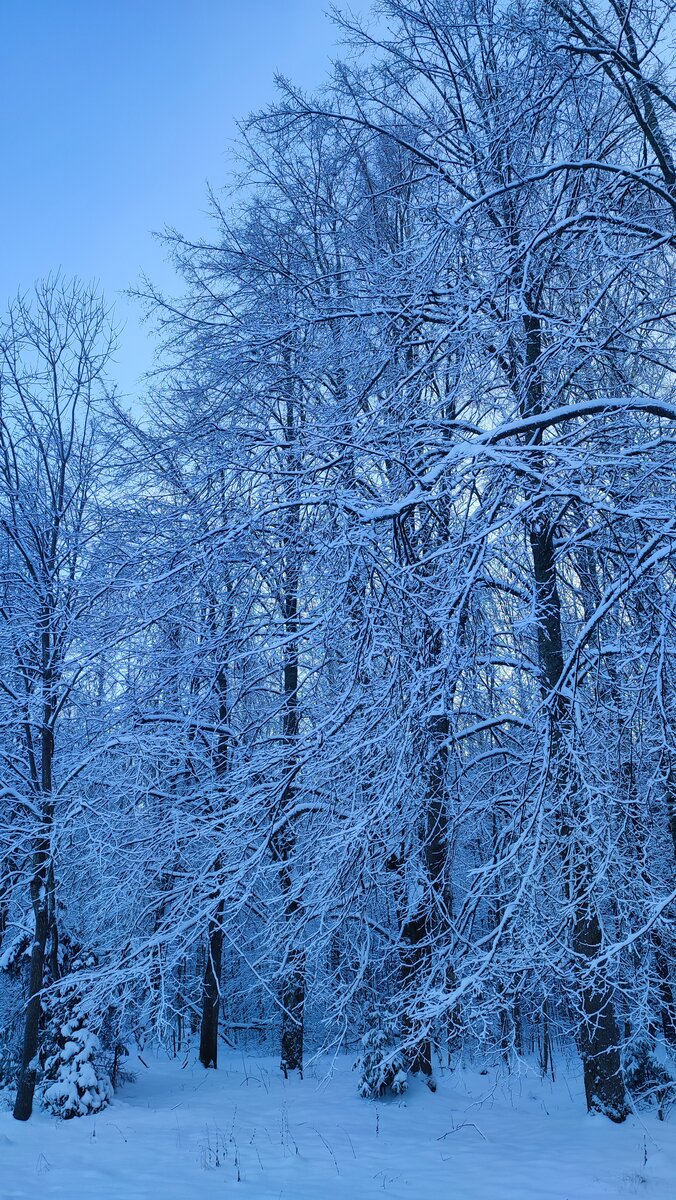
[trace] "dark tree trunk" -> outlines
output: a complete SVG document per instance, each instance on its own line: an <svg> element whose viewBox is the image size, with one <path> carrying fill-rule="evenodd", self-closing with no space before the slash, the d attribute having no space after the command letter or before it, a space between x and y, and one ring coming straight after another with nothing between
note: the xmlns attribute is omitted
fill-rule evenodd
<svg viewBox="0 0 676 1200"><path fill-rule="evenodd" d="M220 1001L220 986L222 967L223 933L223 920L225 912L225 897L216 895L212 898L218 903L209 925L207 957L204 974L199 1059L205 1068L217 1068ZM217 780L222 780L227 774L230 750L228 728L229 709L228 698L228 675L226 663L222 663L217 674L216 686L219 699L218 712L218 733L214 766ZM214 874L218 880L221 870L221 861L217 858L214 864ZM228 622L229 627L232 615L230 611Z"/></svg>
<svg viewBox="0 0 676 1200"><path fill-rule="evenodd" d="M455 681L447 681L446 704L441 680L437 676L428 698L428 708L421 741L429 750L429 762L425 767L427 778L424 825L421 831L423 864L426 885L414 913L408 913L402 923L401 976L403 991L413 1000L416 993L421 993L432 970L432 946L447 944L452 904L452 895L450 882L448 808L448 768L450 725L447 706L452 703ZM433 1076L432 1041L425 1027L416 1027L416 1023L405 1010L403 1020L403 1032L410 1046L409 1071L423 1075L434 1091ZM440 623L431 619L424 630L421 659L425 672L442 672L444 633ZM448 538L448 517L443 514L438 544L444 544ZM461 636L466 617L464 608L459 620L459 636ZM401 872L403 863L395 861L394 866ZM427 567L422 567L422 579L426 579ZM453 983L447 976L446 983Z"/></svg>
<svg viewBox="0 0 676 1200"><path fill-rule="evenodd" d="M16 1099L13 1112L15 1119L25 1121L31 1117L37 1075L36 1063L39 1046L39 1036L47 941L50 929L51 906L55 891L50 839L54 810L52 797L54 742L52 721L54 710L52 694L51 642L49 621L47 613L44 618L41 639L42 647L43 717L40 735L40 769L34 773L35 790L42 798L41 828L35 847L30 891L34 917L34 939L31 952L29 991Z"/></svg>
<svg viewBox="0 0 676 1200"><path fill-rule="evenodd" d="M450 727L446 713L433 715L430 720L429 729L432 745L432 758L428 779L428 798L423 850L428 885L415 912L404 922L402 929L401 974L403 989L412 995L420 986L424 987L424 976L430 971L432 963L432 945L435 939L443 936L449 917L448 889L445 878L448 862L448 837L446 773L448 739ZM403 1033L414 1042L410 1053L409 1070L413 1073L421 1073L429 1082L433 1076L432 1041L426 1032L416 1030L414 1021L405 1013Z"/></svg>
<svg viewBox="0 0 676 1200"><path fill-rule="evenodd" d="M652 930L652 942L661 1003L661 1020L664 1038L668 1045L672 1047L676 1047L676 1005L671 978L669 960L663 946L662 940L658 931Z"/></svg>
<svg viewBox="0 0 676 1200"><path fill-rule="evenodd" d="M621 1069L619 1032L615 1015L612 992L607 984L595 981L582 987L583 1019L578 1040L583 1066L585 1094L588 1111L601 1112L615 1122L622 1122L629 1115L623 1076ZM585 906L580 908L576 922L573 938L575 953L585 955L591 963L601 949L602 937L598 916Z"/></svg>
<svg viewBox="0 0 676 1200"><path fill-rule="evenodd" d="M668 753L664 755L666 771L665 792L668 828L674 851L674 856L676 860L676 770L673 763L671 754Z"/></svg>
<svg viewBox="0 0 676 1200"><path fill-rule="evenodd" d="M643 807L637 789L633 765L630 733L629 746L620 747L621 760L620 775L628 817L626 837L628 858L634 861L641 874L646 892L652 895L654 891L646 848L646 835L643 818ZM650 932L660 1005L660 1014L664 1037L668 1044L676 1046L676 1012L670 977L669 961L659 931L655 928ZM583 611L586 621L591 621L602 600L602 590L597 577L597 565L590 546L584 546L577 552L576 567L582 586ZM622 687L621 678L612 659L605 666L608 689L615 711L622 712ZM669 817L669 827L676 853L676 826L669 811L669 770L667 762L667 810ZM601 627L596 630L597 651L601 651ZM638 923L638 913L634 918Z"/></svg>
<svg viewBox="0 0 676 1200"><path fill-rule="evenodd" d="M554 529L541 518L531 530L530 539L535 582L538 620L538 644L544 691L549 701L552 748L562 793L567 790L572 794L567 813L559 815L564 859L568 865L573 862L572 878L574 894L570 896L575 914L572 935L572 950L582 974L581 998L582 1020L578 1043L583 1066L585 1091L588 1110L602 1112L613 1121L621 1122L629 1115L620 1060L619 1035L611 989L602 978L595 979L594 962L602 948L602 931L590 886L590 868L585 852L574 847L576 811L575 798L575 781L568 778L566 765L562 761L562 736L568 716L566 701L560 690L564 666L560 608L554 546Z"/></svg>
<svg viewBox="0 0 676 1200"><path fill-rule="evenodd" d="M569 898L573 907L572 952L581 972L579 992L582 1010L582 1026L578 1038L588 1110L602 1112L615 1121L623 1121L628 1113L623 1079L620 1068L619 1037L611 990L603 979L595 977L594 964L602 945L602 931L591 884L591 867L587 850L575 847L576 823L582 816L578 807L576 782L571 773L576 769L565 761L565 733L570 721L569 703L562 689L564 667L561 604L559 595L555 547L555 528L546 507L536 502L529 534L535 589L538 649L543 695L548 707L552 761L562 804L558 816L566 878L571 880ZM522 382L517 384L522 415L531 416L543 411L544 401L540 367L543 351L542 326L537 312L538 298L533 294L529 299L529 313L523 317L524 355ZM513 371L514 380L519 380L519 368ZM541 437L538 433L534 445L541 444Z"/></svg>
<svg viewBox="0 0 676 1200"><path fill-rule="evenodd" d="M302 903L295 893L290 863L295 846L295 831L288 821L273 843L274 853L281 866L280 883L284 906L284 922L288 940L285 965L280 992L282 1019L280 1046L280 1067L286 1077L293 1069L303 1073L305 992L305 956L297 944L296 927ZM282 733L285 750L284 770L286 779L281 798L281 813L288 813L295 800L300 722L299 699L299 596L300 574L298 558L298 531L299 509L294 507L289 509L285 539L283 614L285 635L288 640L284 648ZM287 398L287 434L291 445L294 441L296 425L293 398Z"/></svg>
<svg viewBox="0 0 676 1200"><path fill-rule="evenodd" d="M281 997L283 1008L280 1047L281 1051L280 1066L286 1078L290 1071L298 1071L302 1077L303 1069L305 985L304 959L301 950L293 949L289 955Z"/></svg>
<svg viewBox="0 0 676 1200"><path fill-rule="evenodd" d="M48 886L50 849L47 829L51 823L51 804L45 807L46 830L36 849L31 884L31 896L34 918L34 938L31 951L29 982L29 994L26 1010L21 1058L16 1098L13 1113L15 1119L25 1121L31 1117L37 1073L36 1063L39 1046L39 1035L47 942L50 924Z"/></svg>
<svg viewBox="0 0 676 1200"><path fill-rule="evenodd" d="M292 894L292 881L286 865L291 848L285 838L276 848L282 860L281 884L282 894L285 898L284 919L290 942L288 947L280 994L282 1017L280 1045L280 1067L286 1077L289 1071L298 1070L302 1077L303 1069L304 1037L305 981L305 959L302 949L295 944L295 920L300 908L299 903Z"/></svg>
<svg viewBox="0 0 676 1200"><path fill-rule="evenodd" d="M46 945L48 934L48 915L43 883L38 879L34 884L33 891L39 893L34 902L34 939L31 952L29 988L29 997L26 1011L21 1060L17 1092L13 1113L14 1118L21 1121L29 1120L32 1112L36 1078L36 1060L39 1043L39 1028L41 1013L41 991L43 984Z"/></svg>
<svg viewBox="0 0 676 1200"><path fill-rule="evenodd" d="M5 892L0 893L0 949L2 946L3 940L6 932L9 914L9 890Z"/></svg>
<svg viewBox="0 0 676 1200"><path fill-rule="evenodd" d="M430 951L428 936L428 916L424 902L402 928L401 967L401 975L404 992L414 990L419 982L421 975L429 965ZM411 1072L421 1074L428 1078L432 1077L432 1049L430 1037L420 1034L406 1010L403 1021L403 1032L408 1039L413 1041L408 1067Z"/></svg>
<svg viewBox="0 0 676 1200"><path fill-rule="evenodd" d="M222 954L223 940L222 923L225 903L221 900L214 918L210 923L209 934L209 946L204 976L202 1014L200 1038L199 1059L205 1068L218 1068L218 1046L220 995L220 983L222 964Z"/></svg>
<svg viewBox="0 0 676 1200"><path fill-rule="evenodd" d="M59 980L61 973L59 958L59 934L56 910L56 888L53 862L50 861L48 876L48 922L49 944L49 967L52 981Z"/></svg>
<svg viewBox="0 0 676 1200"><path fill-rule="evenodd" d="M549 1071L551 1074L552 1082L556 1081L553 1062L553 1050L551 1039L549 1019L546 1000L542 1012L542 1035L540 1055L540 1065L542 1076L545 1077Z"/></svg>

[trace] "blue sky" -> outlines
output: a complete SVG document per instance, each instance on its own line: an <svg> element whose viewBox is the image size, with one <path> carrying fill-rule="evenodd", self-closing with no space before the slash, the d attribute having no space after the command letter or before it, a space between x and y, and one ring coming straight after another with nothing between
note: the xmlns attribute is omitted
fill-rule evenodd
<svg viewBox="0 0 676 1200"><path fill-rule="evenodd" d="M53 269L97 281L124 324L114 372L123 393L134 396L139 375L151 366L152 347L135 305L124 298L124 290L137 281L141 270L167 288L173 277L151 232L170 225L192 235L205 231L206 180L217 186L226 181L237 120L273 97L273 73L280 71L308 88L321 82L337 49L338 31L325 15L329 0L83 0L4 0L0 28L0 97L3 120L3 181L0 190L0 223L4 234L0 268L0 303Z"/></svg>

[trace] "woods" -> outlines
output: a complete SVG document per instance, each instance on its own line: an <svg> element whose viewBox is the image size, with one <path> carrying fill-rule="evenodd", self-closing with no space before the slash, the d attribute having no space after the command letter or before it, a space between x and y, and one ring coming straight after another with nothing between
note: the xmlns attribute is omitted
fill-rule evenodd
<svg viewBox="0 0 676 1200"><path fill-rule="evenodd" d="M210 194L211 237L164 236L183 289L169 297L147 282L142 295L157 338L158 368L132 413L115 397L112 322L95 290L54 277L11 305L0 329L0 1029L0 1083L16 1090L15 1118L30 1118L35 1092L65 1116L104 1106L130 1040L158 1039L177 1055L196 1037L204 1069L217 1068L219 1037L274 1047L286 1076L320 1048L360 1054L360 1095L401 1094L411 1073L434 1085L438 1064L535 1058L546 1075L563 1056L578 1055L588 1109L621 1123L636 1108L669 1106L676 1076L676 655L675 112L673 4L574 0L384 0L369 25L341 17L346 53L316 96L280 79L277 99L242 128L238 187Z"/></svg>

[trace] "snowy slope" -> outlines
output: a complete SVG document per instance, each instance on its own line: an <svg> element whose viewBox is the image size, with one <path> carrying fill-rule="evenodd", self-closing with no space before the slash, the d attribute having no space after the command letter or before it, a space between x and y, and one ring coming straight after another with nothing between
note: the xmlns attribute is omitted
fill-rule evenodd
<svg viewBox="0 0 676 1200"><path fill-rule="evenodd" d="M198 1064L147 1058L148 1068L139 1067L138 1079L120 1092L111 1108L97 1116L63 1123L38 1113L25 1126L14 1121L8 1111L0 1112L0 1200L178 1200L212 1200L235 1195L260 1200L368 1200L376 1197L466 1200L589 1200L639 1195L665 1200L676 1197L676 1123L633 1117L620 1128L599 1117L586 1117L577 1081L544 1082L525 1068L517 1078L465 1072L443 1075L436 1096L416 1083L403 1099L376 1103L357 1098L349 1059L322 1060L309 1070L305 1080L283 1080L273 1059L248 1058L229 1052L218 1072L205 1072Z"/></svg>

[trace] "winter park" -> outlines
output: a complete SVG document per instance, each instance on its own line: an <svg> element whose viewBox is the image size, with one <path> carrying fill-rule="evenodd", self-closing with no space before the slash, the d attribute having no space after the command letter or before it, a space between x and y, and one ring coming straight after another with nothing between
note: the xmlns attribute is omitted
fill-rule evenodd
<svg viewBox="0 0 676 1200"><path fill-rule="evenodd" d="M0 61L7 169L0 204L7 236L0 265L0 1200L221 1200L438 1200L676 1200L676 0L357 0L332 8L321 0L117 0L5 0Z"/></svg>

